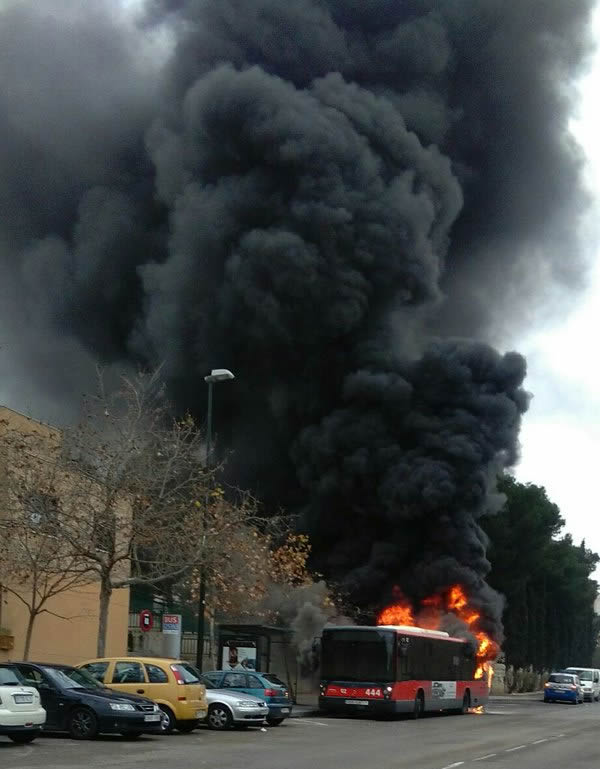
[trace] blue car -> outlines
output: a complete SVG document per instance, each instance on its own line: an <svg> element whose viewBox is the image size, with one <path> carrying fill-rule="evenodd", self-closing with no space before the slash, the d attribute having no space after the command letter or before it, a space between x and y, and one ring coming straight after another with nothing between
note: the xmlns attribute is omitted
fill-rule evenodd
<svg viewBox="0 0 600 769"><path fill-rule="evenodd" d="M569 702L576 705L584 702L584 693L579 679L577 675L566 673L552 673L545 685L544 692L544 702L559 702L557 701Z"/></svg>
<svg viewBox="0 0 600 769"><path fill-rule="evenodd" d="M272 726L278 726L291 715L293 704L288 692L287 685L276 676L270 673L263 673L238 669L230 671L213 671L205 673L202 676L219 689L230 689L247 693L258 697L267 703L269 710L267 718L267 723Z"/></svg>

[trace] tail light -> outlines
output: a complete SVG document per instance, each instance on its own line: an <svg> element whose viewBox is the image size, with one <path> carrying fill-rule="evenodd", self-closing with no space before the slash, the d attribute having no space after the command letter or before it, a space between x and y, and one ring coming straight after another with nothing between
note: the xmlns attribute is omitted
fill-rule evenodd
<svg viewBox="0 0 600 769"><path fill-rule="evenodd" d="M170 667L174 674L174 676L178 685L185 685L185 683L184 679L181 674L176 665L171 665Z"/></svg>
<svg viewBox="0 0 600 769"><path fill-rule="evenodd" d="M275 697L280 696L280 694L279 690L271 689L269 688L264 690L264 696L267 697Z"/></svg>

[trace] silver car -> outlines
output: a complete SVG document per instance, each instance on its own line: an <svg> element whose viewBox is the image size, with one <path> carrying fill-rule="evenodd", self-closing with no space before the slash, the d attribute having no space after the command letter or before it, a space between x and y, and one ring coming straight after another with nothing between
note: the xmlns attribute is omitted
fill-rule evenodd
<svg viewBox="0 0 600 769"><path fill-rule="evenodd" d="M216 688L212 682L205 677L201 677L201 681L206 687L206 699L208 703L208 711L205 721L211 730L225 730L235 726L262 726L269 712L268 705L258 697L242 692Z"/></svg>

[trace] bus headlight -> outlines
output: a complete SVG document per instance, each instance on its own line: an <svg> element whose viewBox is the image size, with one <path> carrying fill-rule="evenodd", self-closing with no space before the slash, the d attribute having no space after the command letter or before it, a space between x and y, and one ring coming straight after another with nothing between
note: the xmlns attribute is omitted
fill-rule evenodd
<svg viewBox="0 0 600 769"><path fill-rule="evenodd" d="M386 685L383 690L383 694L384 698L388 699L392 696L393 689L392 685Z"/></svg>

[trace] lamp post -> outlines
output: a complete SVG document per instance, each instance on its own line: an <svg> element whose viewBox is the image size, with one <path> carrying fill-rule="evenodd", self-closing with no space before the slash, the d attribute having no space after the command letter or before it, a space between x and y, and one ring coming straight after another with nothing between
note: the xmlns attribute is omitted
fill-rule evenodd
<svg viewBox="0 0 600 769"><path fill-rule="evenodd" d="M200 578L198 610L197 633L196 667L201 673L203 668L203 656L204 640L206 583L205 554L205 516L208 503L208 492L206 496L202 524L202 558ZM208 387L207 426L206 455L206 469L210 471L212 432L213 386L216 383L235 379L232 372L227 369L213 369L209 375L205 377Z"/></svg>

